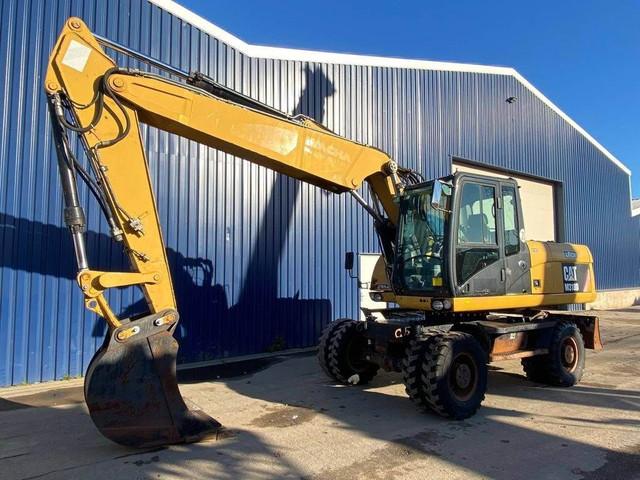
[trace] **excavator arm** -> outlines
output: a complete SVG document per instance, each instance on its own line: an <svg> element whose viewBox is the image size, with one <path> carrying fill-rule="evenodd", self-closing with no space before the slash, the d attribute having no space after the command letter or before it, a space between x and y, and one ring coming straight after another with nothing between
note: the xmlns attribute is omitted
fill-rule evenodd
<svg viewBox="0 0 640 480"><path fill-rule="evenodd" d="M229 90L197 73L177 82L168 77L118 68L83 22L77 18L69 18L52 51L44 85L49 101L65 203L65 221L72 233L78 268L77 281L84 295L86 307L103 317L110 327L104 344L91 362L85 378L85 397L94 423L105 436L121 444L143 446L193 441L218 431L220 425L205 414L189 410L180 396L175 376L177 342L172 338L179 317L141 134L140 122L171 132L336 193L351 192L373 217L384 252L392 252L393 232L398 214L394 199L410 172L400 169L383 151L342 138L304 116L291 117ZM88 262L83 233L85 226L84 213L78 199L76 177L86 182L104 212L114 238L121 242L131 262L131 272L108 272L92 270ZM119 319L109 306L105 292L110 288L138 285L143 292L150 312L137 318ZM77 132L84 146L90 168L86 170L72 153L67 132ZM355 191L365 183L371 188L373 202L370 206Z"/></svg>

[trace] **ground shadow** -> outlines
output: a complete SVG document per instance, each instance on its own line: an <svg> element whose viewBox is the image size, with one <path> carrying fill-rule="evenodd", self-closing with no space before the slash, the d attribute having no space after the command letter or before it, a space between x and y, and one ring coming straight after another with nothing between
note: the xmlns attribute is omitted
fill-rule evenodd
<svg viewBox="0 0 640 480"><path fill-rule="evenodd" d="M509 408L484 407L473 417L460 423L429 414L420 414L404 394L401 374L380 373L370 385L362 387L341 387L326 379L320 371L314 358L306 354L294 358L253 361L235 366L238 371L248 375L224 382L228 387L245 396L282 405L285 412L296 415L305 410L328 416L336 427L365 433L368 438L376 438L390 442L392 453L397 446L408 448L413 454L444 458L449 463L480 475L498 479L531 478L523 464L540 472L539 478L558 478L558 471L565 467L566 476L572 474L579 478L622 478L615 473L625 472L628 478L640 474L640 436L636 436L635 450L617 451L595 446L562 433L568 424L585 424L596 436L598 431L612 432L615 428L630 433L640 428L640 418L585 419L555 411L547 413L543 410L535 414L544 425L553 426L552 432L516 425L510 420L531 418L532 412L517 406L535 404L534 400L562 405L615 409L640 412L640 393L636 391L578 386L567 389L557 389L530 382L523 376L492 370L489 376L490 391L496 395L513 399ZM381 473L371 466L386 462L388 469L398 465L398 458L391 458L383 451L354 464L358 468L338 469L326 471L326 478L351 478L369 472L374 479ZM221 369L214 367L189 372L180 379L185 383L211 381L219 376ZM596 476L591 476L588 457L607 457ZM390 385L398 385L393 394L378 391ZM291 415L279 415L286 422L290 422ZM264 422L254 422L253 426L262 427Z"/></svg>
<svg viewBox="0 0 640 480"><path fill-rule="evenodd" d="M290 462L253 432L239 428L223 440L208 440L197 444L136 450L116 445L104 438L95 430L82 406L76 405L63 408L34 408L23 404L18 411L0 413L0 465L3 480L60 479L114 478L210 478L234 480L251 476L255 478L302 478L303 474L297 466ZM58 434L52 434L52 425L56 428ZM25 426L30 427L28 432L21 430Z"/></svg>
<svg viewBox="0 0 640 480"><path fill-rule="evenodd" d="M165 476L193 477L207 475L217 478L308 478L327 479L386 478L400 473L416 477L423 474L415 469L420 461L434 462L440 467L428 475L433 478L444 478L443 468L499 480L538 478L574 478L583 480L633 478L640 474L640 444L622 451L610 449L579 439L563 429L572 424L585 428L585 419L543 410L535 413L536 423L522 424L531 414L529 400L538 398L528 393L533 384L492 370L489 380L491 391L524 402L482 408L476 416L461 422L450 421L430 414L420 414L402 392L400 375L381 373L366 387L340 387L324 379L312 356L307 354L235 364L236 372L244 375L226 379L217 377L231 373L225 366L198 369L197 388L200 396L213 395L222 385L264 405L262 414L234 427L229 438L175 447L135 451L114 445L100 436L88 418L81 402L81 387L74 387L59 396L72 405L65 408L53 408L35 395L7 399L0 410L0 458L5 478L86 478L107 471L123 478ZM632 440L638 424L627 418L611 418L603 422L593 419L586 425L594 434L612 435L619 429ZM341 432L360 432L368 438L380 440L381 447L360 452L358 445L333 444ZM326 461L324 470L310 473L296 453L304 454L307 447ZM304 445L285 445L278 438L286 439L296 430L315 436ZM352 461L345 466L331 457L336 449L354 449L347 456ZM637 396L635 391L602 391L588 387L615 403L620 393ZM541 388L547 402L571 402L567 397L558 397L556 391ZM305 424L321 414L326 420L305 431ZM184 385L183 390L188 392L196 385ZM247 408L246 398L237 407ZM64 454L73 448L74 455ZM221 412L207 411L215 416Z"/></svg>
<svg viewBox="0 0 640 480"><path fill-rule="evenodd" d="M543 400L552 395L555 401L559 403L583 405L593 407L612 408L640 412L640 391L603 387L605 386L592 387L579 384L570 388L554 387L533 382L518 374L497 371L492 374L493 385L498 389L507 388L510 394L526 400ZM525 384L527 388L514 389L509 387Z"/></svg>

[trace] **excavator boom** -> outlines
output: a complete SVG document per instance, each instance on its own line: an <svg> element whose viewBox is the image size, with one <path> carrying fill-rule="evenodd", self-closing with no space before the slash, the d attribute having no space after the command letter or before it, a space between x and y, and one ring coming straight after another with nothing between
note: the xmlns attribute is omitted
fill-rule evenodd
<svg viewBox="0 0 640 480"><path fill-rule="evenodd" d="M239 95L237 101L233 93L199 74L191 76L187 84L167 77L118 68L83 22L77 18L70 18L53 48L45 81L59 160L59 167L65 200L65 221L72 233L78 267L77 281L84 295L86 307L103 317L110 327L104 344L92 360L85 378L85 397L94 423L105 436L125 445L142 446L193 441L218 431L220 424L205 414L189 410L180 396L175 375L177 344L173 336L179 318L156 205L138 122L171 132L336 193L351 192L374 217L384 251L390 251L398 213L393 198L402 185L397 165L383 151L342 138L304 116L291 117ZM83 234L85 227L84 212L78 200L76 177L86 182L105 214L114 238L121 242L131 262L131 272L107 272L90 269ZM148 306L148 313L135 318L119 319L109 306L105 292L111 287L140 286ZM76 132L84 145L90 167L89 171L73 155L67 134ZM365 182L371 187L374 204L369 206L355 191Z"/></svg>

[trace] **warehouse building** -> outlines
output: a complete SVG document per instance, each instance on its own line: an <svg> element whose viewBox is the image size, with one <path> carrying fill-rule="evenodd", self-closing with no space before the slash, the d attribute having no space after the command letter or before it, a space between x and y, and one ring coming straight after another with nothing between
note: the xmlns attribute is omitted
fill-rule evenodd
<svg viewBox="0 0 640 480"><path fill-rule="evenodd" d="M528 238L586 243L594 253L600 304L632 304L640 291L639 227L631 212L630 170L512 68L324 53L249 45L170 0L6 0L1 3L0 66L0 256L0 386L80 376L105 335L105 324L86 311L75 281L75 265L70 238L62 222L62 200L42 83L49 52L67 16L80 16L95 33L187 72L197 70L232 88L286 112L309 115L343 136L384 149L403 166L414 168L430 178L462 169L516 177L520 181ZM181 342L180 363L189 364L313 347L322 327L333 318L359 315L359 286L341 268L345 251L378 252L371 221L349 195L334 195L208 148L145 126L143 132L182 319L178 334ZM126 262L86 191L81 191L90 222L87 237L91 266L97 269L125 268ZM109 296L113 307L123 315L138 311L142 300L136 290L126 288ZM109 50L120 65L142 68L149 67ZM369 255L362 255L361 275L368 267Z"/></svg>

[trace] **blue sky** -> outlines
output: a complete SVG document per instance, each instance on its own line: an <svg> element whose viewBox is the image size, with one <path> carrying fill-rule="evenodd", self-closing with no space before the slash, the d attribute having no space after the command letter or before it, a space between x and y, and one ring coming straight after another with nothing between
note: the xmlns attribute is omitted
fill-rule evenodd
<svg viewBox="0 0 640 480"><path fill-rule="evenodd" d="M268 1L246 0L177 0L181 4L249 43L329 51L508 66L514 67L527 79L631 169L634 198L640 194L640 0L605 1L547 0L524 2L488 0L424 1L348 1L324 0L320 2L293 0Z"/></svg>

